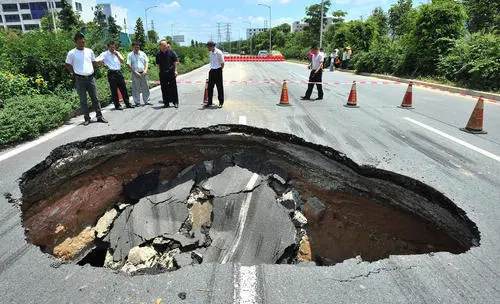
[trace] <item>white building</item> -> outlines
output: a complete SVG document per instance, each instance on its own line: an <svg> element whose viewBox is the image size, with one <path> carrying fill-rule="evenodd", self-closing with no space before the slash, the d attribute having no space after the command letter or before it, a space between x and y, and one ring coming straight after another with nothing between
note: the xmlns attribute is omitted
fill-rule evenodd
<svg viewBox="0 0 500 304"><path fill-rule="evenodd" d="M13 0L0 0L0 25L6 29L11 28L26 31L33 29L39 29L41 25L41 18L55 9L56 13L60 11L61 3L60 1ZM72 6L75 13L79 15L81 20L85 22L93 21L94 16L94 12L96 4L96 0L67 0Z"/></svg>
<svg viewBox="0 0 500 304"><path fill-rule="evenodd" d="M266 32L267 30L267 28L247 28L247 39L248 39L254 35L255 35L262 32Z"/></svg>
<svg viewBox="0 0 500 304"><path fill-rule="evenodd" d="M292 32L300 32L304 30L304 28L308 26L309 24L304 22L296 21L292 23ZM326 20L324 29L325 29L330 25L333 23L333 17L327 17Z"/></svg>
<svg viewBox="0 0 500 304"><path fill-rule="evenodd" d="M128 9L120 7L110 4L98 4L98 6L101 6L106 16L106 21L110 15L111 16L115 19L116 24L121 27L121 32L128 33L128 20L127 16L128 12Z"/></svg>

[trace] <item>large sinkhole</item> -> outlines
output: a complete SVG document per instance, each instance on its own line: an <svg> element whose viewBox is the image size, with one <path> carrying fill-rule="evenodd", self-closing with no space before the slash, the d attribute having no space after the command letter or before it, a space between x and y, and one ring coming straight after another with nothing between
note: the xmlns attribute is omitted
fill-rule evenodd
<svg viewBox="0 0 500 304"><path fill-rule="evenodd" d="M445 251L457 254L479 245L480 236L475 224L449 199L435 189L409 177L371 167L359 166L343 154L330 148L309 143L295 136L246 126L220 125L201 129L193 128L171 131L145 131L92 138L57 148L41 163L22 175L20 186L22 192L21 207L26 235L29 241L60 260L109 268L133 274L168 271L199 263L239 263L245 265L285 263L289 264L312 263L319 265L331 265L355 257L371 262L392 255L414 254Z"/></svg>

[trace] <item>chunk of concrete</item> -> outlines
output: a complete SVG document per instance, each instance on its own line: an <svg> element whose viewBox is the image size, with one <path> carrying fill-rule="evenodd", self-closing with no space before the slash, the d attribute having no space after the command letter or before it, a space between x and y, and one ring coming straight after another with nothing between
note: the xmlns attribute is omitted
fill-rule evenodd
<svg viewBox="0 0 500 304"><path fill-rule="evenodd" d="M148 246L142 247L137 246L131 249L128 255L127 262L135 266L137 266L141 264L144 264L149 262L156 257L157 253L158 254L154 248Z"/></svg>
<svg viewBox="0 0 500 304"><path fill-rule="evenodd" d="M98 221L94 229L96 232L96 236L101 239L107 235L111 226L113 223L118 214L117 210L113 208L113 209L108 210Z"/></svg>
<svg viewBox="0 0 500 304"><path fill-rule="evenodd" d="M194 203L190 210L190 211L192 218L192 228L195 229L200 228L205 225L206 226L210 226L212 221L211 219L213 207L212 204L207 202L203 204L199 203Z"/></svg>
<svg viewBox="0 0 500 304"><path fill-rule="evenodd" d="M315 220L320 220L323 216L326 209L326 207L324 203L316 197L310 197L307 201L304 206L304 212L308 219L309 218Z"/></svg>
<svg viewBox="0 0 500 304"><path fill-rule="evenodd" d="M300 198L300 196L297 190L293 189L293 190L287 192L277 199L278 203L279 203L288 210L290 211L294 211L295 210L300 209L302 202Z"/></svg>
<svg viewBox="0 0 500 304"><path fill-rule="evenodd" d="M299 227L304 227L307 223L307 218L299 211L295 211L293 215L293 216L292 220L295 226L301 228Z"/></svg>
<svg viewBox="0 0 500 304"><path fill-rule="evenodd" d="M238 193L245 191L249 191L255 188L262 182L262 178L259 176L254 176L255 173L252 172L247 169L236 166L226 168L222 173L208 179L207 181L203 182L201 186L205 189L211 192L212 195L216 197L223 197L231 194ZM256 178L256 180L252 180Z"/></svg>

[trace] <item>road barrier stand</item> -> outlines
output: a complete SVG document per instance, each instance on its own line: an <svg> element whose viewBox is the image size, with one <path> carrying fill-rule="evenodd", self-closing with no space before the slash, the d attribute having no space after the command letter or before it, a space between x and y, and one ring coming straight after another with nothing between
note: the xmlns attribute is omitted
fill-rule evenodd
<svg viewBox="0 0 500 304"><path fill-rule="evenodd" d="M123 97L120 90L117 88L118 97L118 101L123 101Z"/></svg>
<svg viewBox="0 0 500 304"><path fill-rule="evenodd" d="M203 103L203 104L207 104L208 102L208 79L206 79L204 92Z"/></svg>
<svg viewBox="0 0 500 304"><path fill-rule="evenodd" d="M359 106L357 106L357 96L356 85L356 81L353 81L353 82L350 93L348 99L347 104L343 105L346 107L353 108L359 108Z"/></svg>
<svg viewBox="0 0 500 304"><path fill-rule="evenodd" d="M290 106L289 99L287 84L286 80L284 80L283 83L281 95L279 104L277 105L282 106Z"/></svg>
<svg viewBox="0 0 500 304"><path fill-rule="evenodd" d="M474 134L487 134L487 132L483 130L484 105L484 101L482 95L478 100L475 107L465 128L460 128L462 131Z"/></svg>
<svg viewBox="0 0 500 304"><path fill-rule="evenodd" d="M400 106L398 106L398 107L406 109L414 109L414 107L412 105L412 90L413 82L410 82L404 97L402 102Z"/></svg>

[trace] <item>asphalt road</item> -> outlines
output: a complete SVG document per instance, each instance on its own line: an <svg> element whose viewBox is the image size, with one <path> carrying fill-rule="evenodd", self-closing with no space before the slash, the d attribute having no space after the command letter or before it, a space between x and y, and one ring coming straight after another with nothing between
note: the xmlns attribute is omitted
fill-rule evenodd
<svg viewBox="0 0 500 304"><path fill-rule="evenodd" d="M245 124L293 134L315 143L330 146L345 153L356 162L404 174L429 184L451 198L476 223L481 234L481 245L463 254L440 253L408 256L395 256L372 263L361 262L351 259L331 267L304 267L276 265L243 266L230 264L204 264L161 275L129 277L103 269L69 264L52 268L53 259L25 241L19 210L0 197L0 303L154 303L160 299L165 303L324 303L498 303L500 298L500 129L500 104L485 103L484 135L472 135L458 130L466 124L477 100L422 88L413 87L413 110L397 109L408 86L400 84L371 84L375 79L338 72L324 72L324 81L346 83L325 86L325 99L321 101L299 101L306 88L306 84L294 83L306 80L309 72L304 66L290 63L241 63L231 62L224 69L226 100L223 109L203 109L201 105L205 79L208 73L206 66L179 78L180 108L162 109L159 87L154 89L151 96L154 105L121 111L108 110L104 114L110 124L93 123L86 127L81 125L82 117L72 119L68 124L37 141L0 152L0 192L10 192L16 197L21 196L16 182L21 174L45 158L51 150L65 143L100 135L150 129L176 129L186 127L203 127L222 123ZM353 80L370 82L358 85L358 109L344 108ZM277 107L282 86L272 82L294 80L288 85L291 107ZM177 295L186 292L185 301Z"/></svg>

